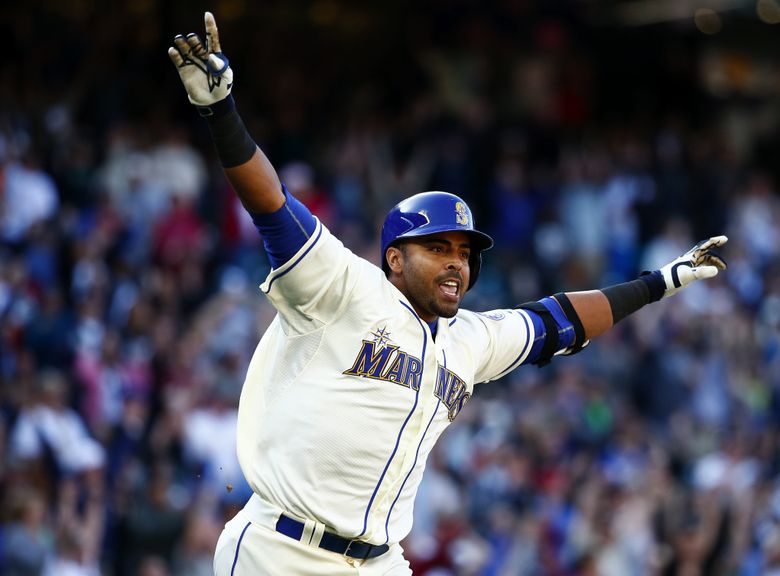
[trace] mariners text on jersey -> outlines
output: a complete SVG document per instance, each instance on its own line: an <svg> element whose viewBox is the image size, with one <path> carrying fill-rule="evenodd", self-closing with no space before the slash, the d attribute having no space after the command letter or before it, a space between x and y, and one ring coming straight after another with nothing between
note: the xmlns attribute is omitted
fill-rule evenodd
<svg viewBox="0 0 780 576"><path fill-rule="evenodd" d="M393 382L409 388L415 391L419 390L422 374L422 364L421 360L399 349L400 347L374 341L364 340L352 367L344 371L343 374L366 377L382 381Z"/></svg>
<svg viewBox="0 0 780 576"><path fill-rule="evenodd" d="M386 330L383 328L372 333L375 337L374 340L364 340L353 365L342 374L358 376L399 384L414 390L419 390L422 373L422 362L417 358L382 340ZM443 366L438 366L434 395L444 403L448 410L449 421L453 421L471 395L464 380Z"/></svg>

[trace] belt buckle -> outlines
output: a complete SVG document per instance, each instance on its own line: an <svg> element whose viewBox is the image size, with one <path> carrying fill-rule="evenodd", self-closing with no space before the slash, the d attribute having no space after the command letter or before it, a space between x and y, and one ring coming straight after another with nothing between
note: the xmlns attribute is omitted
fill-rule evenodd
<svg viewBox="0 0 780 576"><path fill-rule="evenodd" d="M346 558L354 558L351 556L349 556L349 552L352 545L358 543L358 544L363 542L357 539L352 539L347 545L347 546L342 555ZM369 553L371 548L369 546ZM356 559L360 559L362 558L358 558Z"/></svg>

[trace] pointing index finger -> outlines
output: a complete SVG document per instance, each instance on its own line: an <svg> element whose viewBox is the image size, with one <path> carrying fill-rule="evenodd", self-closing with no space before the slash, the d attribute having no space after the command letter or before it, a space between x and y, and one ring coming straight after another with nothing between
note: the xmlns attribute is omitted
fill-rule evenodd
<svg viewBox="0 0 780 576"><path fill-rule="evenodd" d="M204 19L206 31L206 36L207 48L209 52L220 53L221 49L217 26L213 14L207 11L204 15Z"/></svg>

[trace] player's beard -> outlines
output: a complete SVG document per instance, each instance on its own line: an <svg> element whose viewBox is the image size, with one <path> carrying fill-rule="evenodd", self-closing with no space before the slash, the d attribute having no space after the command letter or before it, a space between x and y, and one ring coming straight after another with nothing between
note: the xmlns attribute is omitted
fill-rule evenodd
<svg viewBox="0 0 780 576"><path fill-rule="evenodd" d="M406 295L414 307L422 314L428 313L438 317L451 318L456 315L463 297L464 284L461 279L458 297L457 302L449 302L444 300L439 296L440 284L453 275L451 274L431 280L426 281L420 275L414 274L409 274L406 279Z"/></svg>
<svg viewBox="0 0 780 576"><path fill-rule="evenodd" d="M455 316L459 309L461 298L459 298L457 302L452 303L448 302L441 302L433 297L430 303L431 310L437 317L451 318Z"/></svg>

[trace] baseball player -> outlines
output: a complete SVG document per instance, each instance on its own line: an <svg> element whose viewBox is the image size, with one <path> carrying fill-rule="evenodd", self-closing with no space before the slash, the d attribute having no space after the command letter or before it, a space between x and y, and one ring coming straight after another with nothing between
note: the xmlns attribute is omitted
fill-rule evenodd
<svg viewBox="0 0 780 576"><path fill-rule="evenodd" d="M381 238L381 269L353 254L286 190L269 161L248 134L231 96L234 74L221 48L214 16L205 13L206 42L197 35L177 36L168 52L179 73L190 100L208 124L226 175L261 234L273 269L260 288L279 312L260 341L248 368L239 406L237 450L240 464L254 495L225 528L216 547L214 565L217 576L254 576L271 574L366 575L403 575L411 573L399 542L410 532L414 500L430 452L439 436L457 417L479 384L494 380L523 364L545 365L556 355L574 353L627 315L698 280L715 276L726 264L709 250L727 242L726 236L710 237L670 264L630 282L586 292L561 293L513 308L480 313L459 309L460 301L479 278L482 252L493 246L492 238L476 229L468 206L457 196L443 192L421 192L399 203L386 215Z"/></svg>

